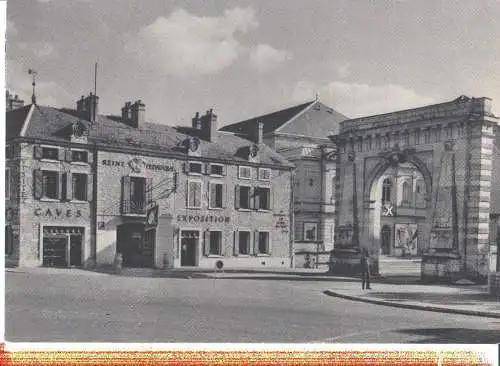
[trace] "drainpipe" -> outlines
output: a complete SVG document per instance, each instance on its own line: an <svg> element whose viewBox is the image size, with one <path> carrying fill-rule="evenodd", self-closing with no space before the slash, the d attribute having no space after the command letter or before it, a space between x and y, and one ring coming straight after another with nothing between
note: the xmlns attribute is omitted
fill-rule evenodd
<svg viewBox="0 0 500 366"><path fill-rule="evenodd" d="M324 235L325 229L325 200L324 196L325 188L324 150L324 146L320 146L320 225L321 241L323 245L323 252L325 249ZM319 261L319 243L317 243L316 250L316 268L320 267L318 263Z"/></svg>
<svg viewBox="0 0 500 366"><path fill-rule="evenodd" d="M290 213L290 231L289 229L290 237L290 245L289 249L290 259L291 260L290 264L290 268L295 268L294 247L294 227L295 223L294 206L294 186L295 170L290 170L290 203L289 207Z"/></svg>
<svg viewBox="0 0 500 366"><path fill-rule="evenodd" d="M98 196L97 187L97 183L98 175L97 177L98 157L98 149L96 143L94 142L92 151L93 155L93 162L91 168L93 181L92 184L92 191L91 214L91 220L90 224L91 228L91 254L92 266L97 267L97 202Z"/></svg>

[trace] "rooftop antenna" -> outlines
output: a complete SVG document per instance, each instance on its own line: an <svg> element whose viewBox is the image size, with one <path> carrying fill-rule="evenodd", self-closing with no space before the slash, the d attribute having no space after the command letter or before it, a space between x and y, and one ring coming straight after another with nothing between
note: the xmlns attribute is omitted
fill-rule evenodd
<svg viewBox="0 0 500 366"><path fill-rule="evenodd" d="M32 96L32 104L36 104L36 96L35 92L36 78L37 72L33 69L29 68L31 69L28 69L28 74L32 75L32 85L33 89Z"/></svg>
<svg viewBox="0 0 500 366"><path fill-rule="evenodd" d="M94 96L90 103L93 103L92 110L92 121L91 119L92 124L95 122L96 118L96 108L97 100L96 102L97 96L97 69L98 65L96 61L95 65L94 74Z"/></svg>

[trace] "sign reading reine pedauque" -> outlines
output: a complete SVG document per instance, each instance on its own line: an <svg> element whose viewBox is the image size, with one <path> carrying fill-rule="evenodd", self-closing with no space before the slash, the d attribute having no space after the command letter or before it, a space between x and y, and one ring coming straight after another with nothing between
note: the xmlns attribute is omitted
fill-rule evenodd
<svg viewBox="0 0 500 366"><path fill-rule="evenodd" d="M125 161L119 161L107 159L101 160L101 164L105 166L109 166L124 167L128 164L135 171L140 171L142 167L143 167L149 170L158 171L163 171L172 172L175 170L173 166L157 164L153 164L145 163L142 159L133 158L130 162L126 163Z"/></svg>

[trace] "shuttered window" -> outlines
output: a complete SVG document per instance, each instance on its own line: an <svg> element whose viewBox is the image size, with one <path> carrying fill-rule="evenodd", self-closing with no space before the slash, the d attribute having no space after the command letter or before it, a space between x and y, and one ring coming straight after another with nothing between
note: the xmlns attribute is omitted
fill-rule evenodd
<svg viewBox="0 0 500 366"><path fill-rule="evenodd" d="M223 192L224 188L223 184L219 183L210 183L209 187L210 191L209 206L211 208L222 208L223 206Z"/></svg>
<svg viewBox="0 0 500 366"><path fill-rule="evenodd" d="M188 181L188 201L187 203L189 208L201 208L202 183L199 181Z"/></svg>
<svg viewBox="0 0 500 366"><path fill-rule="evenodd" d="M11 185L11 173L10 169L7 168L5 171L5 199L8 200L10 199Z"/></svg>
<svg viewBox="0 0 500 366"><path fill-rule="evenodd" d="M80 201L86 201L87 199L87 188L88 190L87 183L87 175L85 174L73 173L72 176L72 197L70 198Z"/></svg>
<svg viewBox="0 0 500 366"><path fill-rule="evenodd" d="M214 255L222 255L222 232L220 231L210 231L209 236L209 254Z"/></svg>
<svg viewBox="0 0 500 366"><path fill-rule="evenodd" d="M247 255L250 254L250 232L248 231L238 231L238 253L243 255Z"/></svg>

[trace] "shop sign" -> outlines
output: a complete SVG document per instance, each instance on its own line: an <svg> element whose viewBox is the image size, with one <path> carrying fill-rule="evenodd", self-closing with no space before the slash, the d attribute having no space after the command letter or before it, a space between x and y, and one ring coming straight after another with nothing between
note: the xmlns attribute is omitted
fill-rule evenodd
<svg viewBox="0 0 500 366"><path fill-rule="evenodd" d="M65 209L67 210L59 209L46 209L36 208L33 213L37 216L51 217L58 218L65 218L63 217L69 218L73 217L77 218L82 217L82 215L81 210L76 209L78 210Z"/></svg>
<svg viewBox="0 0 500 366"><path fill-rule="evenodd" d="M156 204L156 206L152 207L147 211L146 220L146 230L152 229L157 227L158 223L158 216L159 208Z"/></svg>
<svg viewBox="0 0 500 366"><path fill-rule="evenodd" d="M107 159L101 161L102 166L109 166L124 167L128 165L132 171L136 173L140 173L144 169L155 171L175 172L174 166L158 164L150 164L139 158L133 158L126 164L124 161L119 161Z"/></svg>
<svg viewBox="0 0 500 366"><path fill-rule="evenodd" d="M284 216L281 216L277 218L275 227L277 228L275 229L281 229L282 232L288 232L288 228L289 226L288 222Z"/></svg>
<svg viewBox="0 0 500 366"><path fill-rule="evenodd" d="M204 215L179 215L177 216L177 220L178 222L199 223L207 222L214 223L229 223L230 219L230 218L226 216Z"/></svg>

